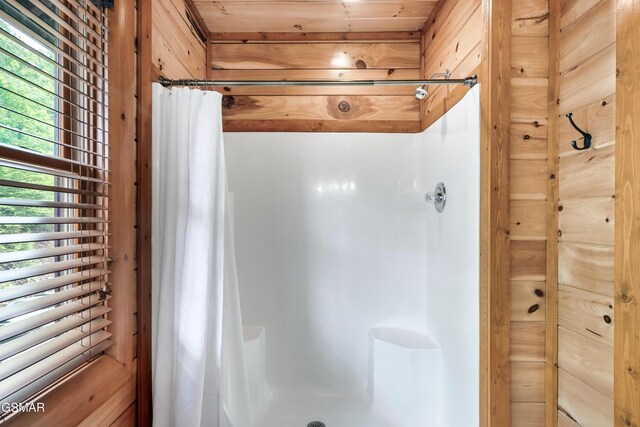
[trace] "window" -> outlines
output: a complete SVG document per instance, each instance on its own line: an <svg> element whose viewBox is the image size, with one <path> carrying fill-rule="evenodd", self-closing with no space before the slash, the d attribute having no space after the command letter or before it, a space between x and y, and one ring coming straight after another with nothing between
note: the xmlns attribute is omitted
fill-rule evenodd
<svg viewBox="0 0 640 427"><path fill-rule="evenodd" d="M111 344L108 319L110 292L108 280L108 189L107 54L108 50L106 15L89 0L0 0L0 403L23 401L102 353Z"/></svg>

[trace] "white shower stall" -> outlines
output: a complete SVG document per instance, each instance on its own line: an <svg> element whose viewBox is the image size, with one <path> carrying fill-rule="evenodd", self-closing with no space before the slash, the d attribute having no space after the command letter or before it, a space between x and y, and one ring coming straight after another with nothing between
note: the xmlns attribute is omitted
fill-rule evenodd
<svg viewBox="0 0 640 427"><path fill-rule="evenodd" d="M233 200L233 228L244 339L244 356L249 388L251 418L253 427L366 427L478 426L479 422L479 218L480 140L479 86L474 88L442 118L420 134L314 133L224 133L229 185ZM441 214L424 197L442 181L446 189L446 206Z"/></svg>

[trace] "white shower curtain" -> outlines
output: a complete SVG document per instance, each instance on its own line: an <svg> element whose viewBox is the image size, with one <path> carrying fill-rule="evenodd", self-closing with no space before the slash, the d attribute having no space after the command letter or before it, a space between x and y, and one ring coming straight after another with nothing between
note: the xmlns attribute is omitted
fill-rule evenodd
<svg viewBox="0 0 640 427"><path fill-rule="evenodd" d="M152 248L153 280L152 293L153 423L155 427L174 426L246 427L250 425L250 413L243 344L231 219L229 212L221 114L221 97L219 93L180 88L166 89L155 83L153 89L152 141L153 197Z"/></svg>

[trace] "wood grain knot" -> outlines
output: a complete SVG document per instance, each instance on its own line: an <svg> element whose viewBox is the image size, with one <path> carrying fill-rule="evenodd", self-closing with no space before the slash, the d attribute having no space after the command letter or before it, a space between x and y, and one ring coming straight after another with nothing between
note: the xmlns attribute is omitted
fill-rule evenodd
<svg viewBox="0 0 640 427"><path fill-rule="evenodd" d="M355 64L357 69L367 69L367 65L365 61L361 59L358 59Z"/></svg>
<svg viewBox="0 0 640 427"><path fill-rule="evenodd" d="M544 292L540 289L536 289L535 288L534 293L537 297L542 297L544 296Z"/></svg>
<svg viewBox="0 0 640 427"><path fill-rule="evenodd" d="M629 294L627 290L620 291L619 298L622 302L627 303L631 302L632 298Z"/></svg>
<svg viewBox="0 0 640 427"><path fill-rule="evenodd" d="M612 320L610 316L608 315L604 315L603 318L604 322L608 324L610 324Z"/></svg>
<svg viewBox="0 0 640 427"><path fill-rule="evenodd" d="M349 111L351 107L350 108L350 104L346 101L342 101L338 104L338 108L340 112L345 113Z"/></svg>
<svg viewBox="0 0 640 427"><path fill-rule="evenodd" d="M233 108L236 104L236 102L234 96L232 96L224 95L222 101L222 108L225 109L229 109Z"/></svg>
<svg viewBox="0 0 640 427"><path fill-rule="evenodd" d="M539 305L537 304L533 304L535 305L530 306L528 310L528 313L531 314L535 312L539 309Z"/></svg>

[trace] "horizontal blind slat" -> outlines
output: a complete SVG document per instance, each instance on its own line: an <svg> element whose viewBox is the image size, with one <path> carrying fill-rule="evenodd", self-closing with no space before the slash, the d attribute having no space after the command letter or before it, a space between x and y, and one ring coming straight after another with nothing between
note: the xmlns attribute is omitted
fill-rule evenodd
<svg viewBox="0 0 640 427"><path fill-rule="evenodd" d="M104 236L104 232L96 230L82 230L84 231L61 232L26 233L4 234L0 234L0 244L46 241L51 241L73 239L83 239L100 237Z"/></svg>
<svg viewBox="0 0 640 427"><path fill-rule="evenodd" d="M25 400L81 366L83 364L89 361L102 353L112 345L112 341L107 339L94 346L89 350L76 356L54 368L49 372L20 389L8 395L0 400L0 408L4 403L21 402Z"/></svg>
<svg viewBox="0 0 640 427"><path fill-rule="evenodd" d="M99 53L101 50L101 48L91 41L87 36L82 34L77 30L70 24L63 19L56 13L38 1L32 1L31 3L33 4L55 21L58 25L62 27L75 36L79 39L84 41L91 46L92 53ZM85 48L86 52L86 46L82 46Z"/></svg>
<svg viewBox="0 0 640 427"><path fill-rule="evenodd" d="M110 323L105 319L98 319L90 322L80 328L69 330L49 340L21 353L17 357L13 357L0 363L0 382L8 377L13 375L55 353L75 343L88 337L92 334L104 328Z"/></svg>
<svg viewBox="0 0 640 427"><path fill-rule="evenodd" d="M78 139L86 141L95 142L101 144L102 142L94 138L89 137L82 134L56 125L33 117L18 111L12 109L2 105L0 105L0 109L2 109L15 115L18 115L38 123L54 129L69 133ZM70 144L66 144L58 142L55 143L61 146L70 147L83 152L93 152L89 150L80 149Z"/></svg>
<svg viewBox="0 0 640 427"><path fill-rule="evenodd" d="M14 27L25 33L29 33L29 36L56 53L60 58L71 62L73 65L82 67L94 77L103 80L105 79L73 56L56 46L52 45L41 36L30 31L26 26L4 11L0 9L0 18L10 23ZM77 49L70 46L66 46L75 53Z"/></svg>
<svg viewBox="0 0 640 427"><path fill-rule="evenodd" d="M43 326L29 333L7 342L0 346L0 361L8 358L70 330L83 325L95 319L100 321L106 328L111 322L103 316L112 310L104 305L98 305L82 312L64 318L48 325Z"/></svg>
<svg viewBox="0 0 640 427"><path fill-rule="evenodd" d="M66 46L74 50L78 55L80 61L88 61L98 69L103 68L101 63L96 59L87 53L85 49L74 42L69 38L45 23L36 15L20 4L15 2L11 5L17 10L37 24L43 30ZM25 32L29 34L34 34L27 28ZM51 43L47 43L47 46L51 46Z"/></svg>
<svg viewBox="0 0 640 427"><path fill-rule="evenodd" d="M58 157L37 152L26 148L8 144L0 143L0 146L6 150L12 150L16 152L21 152L43 160L44 164L48 158L54 160L58 163L63 163L69 165L69 168L77 167L79 171L84 169L85 173L107 172L103 167L61 157ZM102 180L96 180L96 182L102 182ZM85 172L90 171L92 172Z"/></svg>
<svg viewBox="0 0 640 427"><path fill-rule="evenodd" d="M0 382L0 399L3 399L12 394L25 387L63 364L84 353L90 352L90 348L95 346L108 339L112 335L105 331L98 331L90 336L92 339L86 338L78 343L73 344L54 354L38 362Z"/></svg>
<svg viewBox="0 0 640 427"><path fill-rule="evenodd" d="M0 198L0 205L12 206L31 207L57 208L66 209L102 210L104 207L100 205L87 203L80 203L64 202L43 200L21 199Z"/></svg>
<svg viewBox="0 0 640 427"><path fill-rule="evenodd" d="M103 222L103 219L99 217L0 217L0 224L74 224L95 223L99 223Z"/></svg>
<svg viewBox="0 0 640 427"><path fill-rule="evenodd" d="M70 119L75 125L81 124L79 125L89 126L88 123L78 118L65 113L26 96L1 85L0 86L0 90L4 91L11 94L11 95L19 98L39 107L44 108L62 118ZM96 128L100 130L101 133L108 135L108 131L102 128L96 124Z"/></svg>
<svg viewBox="0 0 640 427"><path fill-rule="evenodd" d="M35 164L23 161L10 159L0 159L0 166L3 166L21 170L46 174L65 178L102 184L106 183L102 180L88 176L79 175L69 170L64 170ZM0 155L6 155L6 153L0 153ZM1 144L0 148L2 148Z"/></svg>
<svg viewBox="0 0 640 427"><path fill-rule="evenodd" d="M107 259L102 256L90 256L71 260L31 266L22 268L0 271L0 283L5 282L13 281L30 277L45 275L46 274L59 272L72 269L87 267L99 264L107 264Z"/></svg>
<svg viewBox="0 0 640 427"><path fill-rule="evenodd" d="M38 313L30 317L12 322L0 327L0 341L3 341L59 319L87 309L91 306L103 303L106 299L101 299L99 295L95 294L84 298L80 301L76 301L65 304L50 310ZM107 295L106 301L111 297Z"/></svg>
<svg viewBox="0 0 640 427"><path fill-rule="evenodd" d="M65 245L53 247L48 247L37 249L21 251L7 252L0 253L0 264L3 263L23 261L42 258L57 257L67 255L78 254L106 249L106 244L102 243L87 243L79 245Z"/></svg>
<svg viewBox="0 0 640 427"><path fill-rule="evenodd" d="M96 150L91 150L70 144L52 140L45 137L28 132L21 131L18 129L1 124L0 128L18 136L22 136L42 141L52 145L50 146L64 147L77 153L81 153L87 156L94 156L100 158L106 157ZM102 142L97 140L91 140L88 142L94 142L98 145L102 145ZM0 106L0 108L13 113L13 111ZM21 147L18 145L9 145L12 147Z"/></svg>
<svg viewBox="0 0 640 427"><path fill-rule="evenodd" d="M64 303L89 294L94 293L102 289L107 284L103 281L98 281L76 286L63 290L42 296L38 296L26 301L19 301L13 304L0 308L0 322L6 321L58 304Z"/></svg>
<svg viewBox="0 0 640 427"><path fill-rule="evenodd" d="M1 72L22 82L41 92L49 95L57 99L61 103L71 106L81 113L85 113L92 118L103 119L104 117L100 114L96 113L93 108L93 104L102 106L105 103L100 103L96 100L92 100L92 106L88 108L73 101L70 101L70 98L61 96L55 91L50 90L37 84L33 81L4 67L0 67ZM0 49L0 53L4 54L13 58L17 58L15 56L1 48ZM77 95L84 95L74 89L73 92L77 92ZM20 61L26 65L25 61ZM57 84L61 84L56 81ZM67 86L66 84L62 86Z"/></svg>
<svg viewBox="0 0 640 427"><path fill-rule="evenodd" d="M69 76L72 79L76 79L84 85L93 88L98 91L102 91L102 87L94 84L90 81L65 67L61 64L45 55L27 43L24 42L14 35L0 28L0 34L6 37L18 45L27 50L42 60L48 63L56 69L62 74Z"/></svg>
<svg viewBox="0 0 640 427"><path fill-rule="evenodd" d="M91 280L97 277L106 276L110 272L106 269L101 269L97 268L74 273L61 275L53 278L40 280L32 283L22 284L0 290L0 302L5 302L30 295L85 281Z"/></svg>

